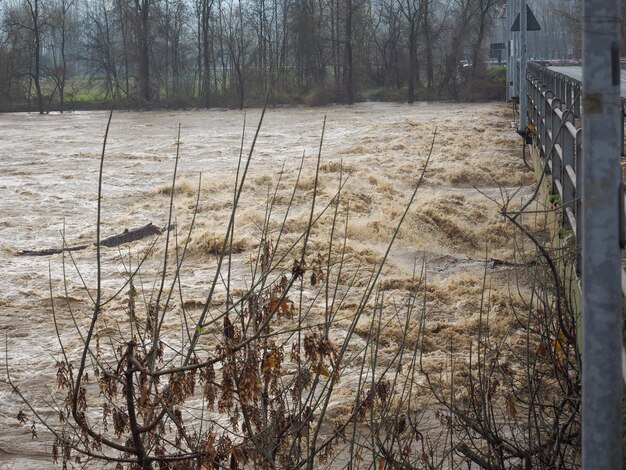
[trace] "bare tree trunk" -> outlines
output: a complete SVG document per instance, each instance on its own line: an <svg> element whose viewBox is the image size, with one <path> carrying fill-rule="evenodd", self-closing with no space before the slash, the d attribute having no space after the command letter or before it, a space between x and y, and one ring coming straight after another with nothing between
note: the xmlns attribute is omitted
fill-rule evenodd
<svg viewBox="0 0 626 470"><path fill-rule="evenodd" d="M409 104L414 103L415 99L415 78L416 58L417 54L416 51L417 47L416 40L416 33L414 23L413 21L410 26L409 39L409 62L408 85L408 90L407 99Z"/></svg>
<svg viewBox="0 0 626 470"><path fill-rule="evenodd" d="M33 45L33 53L34 69L31 74L35 88L37 101L38 113L43 114L44 112L44 104L40 80L41 78L41 67L40 63L41 59L41 26L40 19L39 0L27 0L27 2L32 23Z"/></svg>
<svg viewBox="0 0 626 470"><path fill-rule="evenodd" d="M472 67L475 72L481 60L480 54L482 43L484 39L491 9L495 2L491 0L478 0L478 30L475 44L473 48Z"/></svg>
<svg viewBox="0 0 626 470"><path fill-rule="evenodd" d="M210 86L211 82L210 78L211 62L211 58L209 30L209 25L210 13L212 5L212 1L206 0L202 0L201 11L201 37L202 57L202 92L203 104L205 108L210 108Z"/></svg>
<svg viewBox="0 0 626 470"><path fill-rule="evenodd" d="M67 71L68 65L66 52L67 38L67 15L75 0L61 0L61 19L60 17L61 22L60 26L61 30L61 71L58 82L59 95L60 111L62 114L64 110L65 92L65 88L67 76Z"/></svg>
<svg viewBox="0 0 626 470"><path fill-rule="evenodd" d="M125 93L128 97L130 90L129 65L128 40L128 17L127 12L122 4L122 0L118 0L117 6L119 11L120 26L122 38L122 50L124 65Z"/></svg>
<svg viewBox="0 0 626 470"><path fill-rule="evenodd" d="M149 103L152 98L150 83L150 64L149 53L150 49L149 38L149 12L150 0L135 0L135 4L139 18L138 44L139 64L139 85L140 97L144 103Z"/></svg>
<svg viewBox="0 0 626 470"><path fill-rule="evenodd" d="M220 61L221 73L221 91L223 94L226 90L227 84L227 68L224 41L225 31L224 33L223 15L219 14L218 20L219 24L219 30L218 34L219 46ZM218 0L217 10L221 12L223 6L221 0Z"/></svg>
<svg viewBox="0 0 626 470"><path fill-rule="evenodd" d="M424 34L426 54L426 69L427 89L428 97L430 98L433 92L434 72L433 49L429 5L430 7L430 0L424 0Z"/></svg>
<svg viewBox="0 0 626 470"><path fill-rule="evenodd" d="M347 0L346 23L346 36L345 41L346 45L345 48L346 60L344 74L345 72L345 87L347 103L350 105L354 103L354 81L353 60L352 37L353 6L352 0Z"/></svg>
<svg viewBox="0 0 626 470"><path fill-rule="evenodd" d="M243 109L244 105L245 90L244 85L244 79L243 72L242 68L245 61L245 49L243 25L243 13L240 0L239 4L238 17L239 21L238 48L236 70L238 76L239 92L239 109Z"/></svg>
<svg viewBox="0 0 626 470"><path fill-rule="evenodd" d="M280 66L284 73L287 71L287 62L288 40L288 18L289 8L290 4L288 0L283 0L282 5L283 12L282 23L281 45L280 48Z"/></svg>
<svg viewBox="0 0 626 470"><path fill-rule="evenodd" d="M115 100L118 98L120 89L119 80L117 74L115 49L112 37L111 25L109 19L109 15L106 9L106 5L102 2L102 8L104 23L104 32L105 38L103 56L102 60L104 63L106 72L107 94L111 94Z"/></svg>
<svg viewBox="0 0 626 470"><path fill-rule="evenodd" d="M237 102L239 109L243 109L245 94L243 68L245 61L245 44L243 34L243 12L241 6L241 1L235 12L231 4L227 25L228 27L227 45L229 54L231 59L230 63L234 71L233 78L235 84L237 95ZM221 9L219 14L223 15L224 13Z"/></svg>
<svg viewBox="0 0 626 470"><path fill-rule="evenodd" d="M418 26L421 24L424 5L421 2L421 0L405 0L405 2L399 2L400 11L406 19L408 24L409 57L408 72L408 83L407 100L409 104L415 102L415 87L420 83L417 56L417 52Z"/></svg>
<svg viewBox="0 0 626 470"><path fill-rule="evenodd" d="M165 0L164 38L165 45L164 54L164 77L165 95L167 101L170 97L170 78L171 56L171 34L172 30L171 25L170 0Z"/></svg>
<svg viewBox="0 0 626 470"><path fill-rule="evenodd" d="M331 44L333 67L333 76L335 89L338 90L340 85L340 76L339 53L338 49L339 45L338 16L338 9L336 4L336 0L330 0L330 17L331 39Z"/></svg>

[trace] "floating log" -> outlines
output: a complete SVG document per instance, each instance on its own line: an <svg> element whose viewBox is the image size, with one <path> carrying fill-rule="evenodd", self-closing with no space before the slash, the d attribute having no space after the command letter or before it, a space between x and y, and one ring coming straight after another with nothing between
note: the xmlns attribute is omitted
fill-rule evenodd
<svg viewBox="0 0 626 470"><path fill-rule="evenodd" d="M486 263L488 268L494 269L500 267L526 267L531 266L535 264L535 260L525 263L516 263L497 259L489 258Z"/></svg>
<svg viewBox="0 0 626 470"><path fill-rule="evenodd" d="M162 234L165 230L165 228L161 229L149 222L146 226L131 230L125 229L123 233L118 235L112 236L101 240L100 244L107 247L113 247L117 246L144 238L148 236Z"/></svg>
<svg viewBox="0 0 626 470"><path fill-rule="evenodd" d="M126 229L120 234L109 237L101 240L100 245L107 247L114 247L142 239L149 236L162 234L166 229L166 227L160 228L149 222L148 224L138 228L130 230ZM78 245L61 248L55 248L40 250L25 250L18 252L18 255L25 256L45 256L59 254L63 252L83 250L91 246L96 246L97 243L90 244ZM168 230L172 230L174 226L170 225Z"/></svg>

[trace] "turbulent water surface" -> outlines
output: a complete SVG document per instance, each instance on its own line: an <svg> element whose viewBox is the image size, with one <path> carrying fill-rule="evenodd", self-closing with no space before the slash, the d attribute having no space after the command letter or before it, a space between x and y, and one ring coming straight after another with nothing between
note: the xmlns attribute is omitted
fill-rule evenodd
<svg viewBox="0 0 626 470"><path fill-rule="evenodd" d="M245 285L249 259L256 253L269 197L280 177L280 185L274 197L275 214L283 215L304 154L304 161L293 208L283 231L286 242L297 239L306 226L314 188L315 165L325 115L326 124L321 153L318 208L330 202L343 178L342 202L349 213L347 229L348 272L357 273L380 260L424 166L432 144L432 154L423 183L392 248L380 285L390 294L401 296L410 284L415 266L425 260L432 286L429 297L429 360L438 361L438 352L453 340L461 350L472 328L480 298L485 256L502 260L513 260L514 234L489 198L501 198L504 190L528 185L533 179L524 168L517 145L519 141L510 126L510 110L502 104L361 104L350 107L268 109L256 143L238 214L235 240L239 253L233 265L234 283ZM61 310L69 304L84 302L83 281L92 290L95 283L95 248L72 253L82 280L67 255L63 276L63 256L20 256L19 251L61 247L63 231L68 245L92 243L95 237L98 168L108 114L102 111L59 115L7 114L0 117L0 328L7 340L0 359L38 410L45 410L48 388L55 389L54 359L60 354L51 309L51 299ZM244 156L250 148L261 111L115 112L111 125L103 171L102 237L111 236L150 223L163 227L167 223L170 188L177 148L177 132L180 124L180 153L174 209L177 227L188 228L194 210L199 174L202 180L196 225L181 282L189 305L202 302L215 265L214 247L223 234L232 205L232 193L243 136ZM50 448L49 436L41 430L38 440L32 440L29 427L18 423L16 415L24 407L5 386L0 387L0 468L48 468ZM114 291L125 278L120 256L128 259L128 247L103 249L104 290ZM59 332L69 350L80 345L69 318L60 315ZM325 220L311 238L312 251L325 249ZM380 338L382 354L395 348L392 328ZM162 248L146 264L146 282L151 282ZM150 238L130 244L131 251L140 255L154 241ZM335 414L340 415L350 404L342 403L340 389ZM505 293L501 294L501 308L505 311ZM509 322L503 312L502 325Z"/></svg>

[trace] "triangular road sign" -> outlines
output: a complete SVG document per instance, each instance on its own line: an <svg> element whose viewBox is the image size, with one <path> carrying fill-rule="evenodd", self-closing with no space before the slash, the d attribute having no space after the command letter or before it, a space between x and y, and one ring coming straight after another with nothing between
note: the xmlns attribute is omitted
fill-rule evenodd
<svg viewBox="0 0 626 470"><path fill-rule="evenodd" d="M528 5L526 5L527 13L527 31L535 31L542 30L536 18ZM518 14L511 28L511 31L520 31L520 14Z"/></svg>

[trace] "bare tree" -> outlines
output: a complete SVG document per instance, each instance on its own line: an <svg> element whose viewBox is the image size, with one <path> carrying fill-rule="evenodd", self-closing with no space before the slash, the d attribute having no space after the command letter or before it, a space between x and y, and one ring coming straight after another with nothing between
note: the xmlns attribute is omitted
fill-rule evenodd
<svg viewBox="0 0 626 470"><path fill-rule="evenodd" d="M23 0L23 3L18 4L16 8L8 10L8 22L10 27L27 32L27 46L29 51L30 61L28 74L34 86L38 112L42 115L45 111L44 102L44 98L42 88L42 68L41 64L42 44L44 32L47 25L42 10L42 6L39 0ZM31 95L29 86L29 97Z"/></svg>
<svg viewBox="0 0 626 470"><path fill-rule="evenodd" d="M84 2L73 0L13 0L0 12L6 32L4 54L18 59L27 49L31 64L15 68L11 73L12 89L16 94L20 80L28 84L24 99L18 97L17 102L36 100L38 109L43 112L48 98L58 93L60 107L64 108L67 74L77 70L93 79L90 86L96 88L104 83L105 99L131 98L137 104L149 104L163 94L166 101L195 102L207 108L214 103L237 106L262 103L266 89L270 89L270 103L282 100L322 104L337 99L350 103L358 100L359 90L375 92L386 99L398 99L398 91L406 87L407 102L434 95L436 89L439 97L468 98L458 91L472 88L472 98L486 97L481 82L486 72L481 68L484 43L489 36L498 0L255 0L235 5L227 0L92 0ZM529 49L540 55L576 57L579 49L579 2L537 0L534 9L545 28L529 37ZM72 22L84 26L75 34L69 34ZM465 80L472 80L477 86L459 88ZM462 58L473 66L466 69L459 67ZM52 43L54 55L48 54Z"/></svg>
<svg viewBox="0 0 626 470"><path fill-rule="evenodd" d="M495 9L494 7L500 3L500 0L475 0L475 8L476 10L474 16L476 18L477 26L477 31L474 43L472 57L472 67L474 70L482 63L481 52L486 33L490 25Z"/></svg>
<svg viewBox="0 0 626 470"><path fill-rule="evenodd" d="M246 57L246 47L243 30L244 26L242 5L239 0L236 5L234 0L230 0L228 7L221 9L222 22L226 28L223 31L230 60L230 65L233 71L233 81L236 88L237 106L239 109L243 109L245 100L245 89L244 68Z"/></svg>
<svg viewBox="0 0 626 470"><path fill-rule="evenodd" d="M0 67L0 99L5 109L10 109L13 103L19 101L20 95L26 95L30 96L30 87L26 88L24 85L24 77L28 76L28 82L33 81L29 73L31 66L31 60L29 52L30 35L27 30L20 29L15 26L14 22L19 13L18 11L7 8L2 10L4 14L2 18L0 33L0 63L2 63L2 67Z"/></svg>
<svg viewBox="0 0 626 470"><path fill-rule="evenodd" d="M401 25L402 19L395 0L379 2L375 6L375 19L372 23L372 35L378 53L377 68L374 72L377 85L384 86L394 86L400 90L402 81L400 66L402 61L401 46Z"/></svg>
<svg viewBox="0 0 626 470"><path fill-rule="evenodd" d="M112 4L105 0L101 0L94 4L88 4L84 16L89 26L84 34L83 46L85 51L85 58L92 66L92 74L104 78L105 96L115 100L119 98L124 88L120 82L118 70L118 55L123 55L125 65L127 61L123 40L121 51L117 40L118 36L115 26L115 9L120 4ZM129 93L128 75L126 78L126 84L125 93ZM124 66L126 75L129 69ZM118 16L123 14L118 9Z"/></svg>
<svg viewBox="0 0 626 470"><path fill-rule="evenodd" d="M187 50L185 43L188 39L186 36L189 19L188 5L182 0L164 0L154 5L151 15L154 33L151 43L151 55L153 59L152 67L153 71L153 80L156 87L164 90L166 100L180 100L183 96L183 91L186 73L191 71L187 70L186 56Z"/></svg>
<svg viewBox="0 0 626 470"><path fill-rule="evenodd" d="M345 38L345 56L344 79L347 104L354 104L354 69L353 46L353 27L354 9L353 0L346 0Z"/></svg>
<svg viewBox="0 0 626 470"><path fill-rule="evenodd" d="M151 7L155 0L134 0L134 31L137 45L138 63L139 68L138 75L139 96L144 103L148 103L152 101L153 94L151 86L150 74L150 13Z"/></svg>
<svg viewBox="0 0 626 470"><path fill-rule="evenodd" d="M210 108L211 79L212 57L211 24L212 11L214 0L196 0L196 9L198 17L198 25L199 49L198 53L200 68L200 94L202 98L203 107Z"/></svg>
<svg viewBox="0 0 626 470"><path fill-rule="evenodd" d="M397 0L399 8L407 23L407 31L409 51L409 56L407 72L408 82L408 88L407 97L408 103L414 103L416 94L415 89L416 85L419 89L420 84L418 62L418 42L419 26L422 22L422 18L424 11L425 2L422 0Z"/></svg>
<svg viewBox="0 0 626 470"><path fill-rule="evenodd" d="M58 39L58 47L60 56L58 62L54 48L53 50L53 67L47 73L54 81L59 94L59 107L60 112L64 112L65 100L65 93L68 65L67 51L70 22L69 14L74 5L75 0L58 0L51 13L51 27L53 32Z"/></svg>
<svg viewBox="0 0 626 470"><path fill-rule="evenodd" d="M532 3L532 10L537 18L542 29L538 31L534 31L528 35L528 42L529 54L552 59L580 59L582 47L582 5L580 1L557 0L553 1L542 0Z"/></svg>

